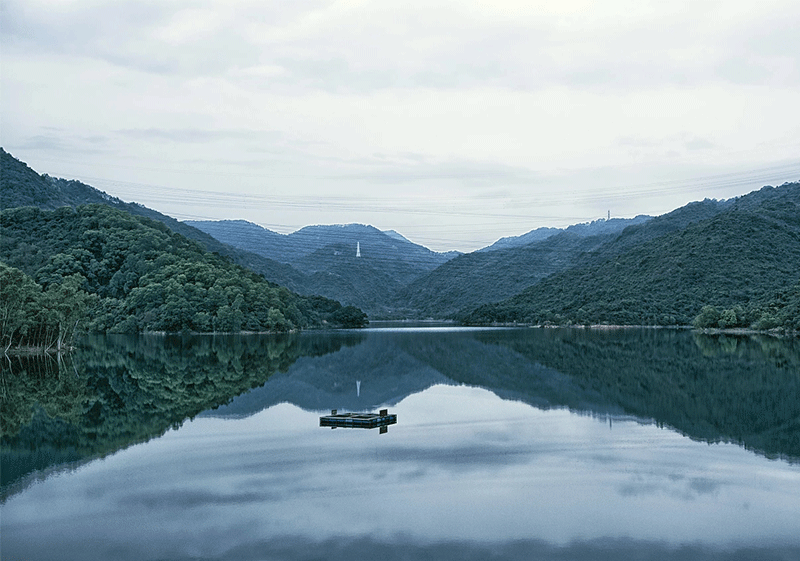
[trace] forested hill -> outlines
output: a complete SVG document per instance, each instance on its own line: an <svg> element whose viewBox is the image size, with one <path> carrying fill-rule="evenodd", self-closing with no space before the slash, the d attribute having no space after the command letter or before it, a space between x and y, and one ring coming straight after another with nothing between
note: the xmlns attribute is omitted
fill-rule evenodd
<svg viewBox="0 0 800 561"><path fill-rule="evenodd" d="M24 163L13 157L0 147L0 209L33 206L49 210L65 206L74 206L85 204L96 203L114 205L124 205L123 201L77 181L60 180L46 175L40 175Z"/></svg>
<svg viewBox="0 0 800 561"><path fill-rule="evenodd" d="M792 314L800 302L800 182L763 189L723 203L708 201L687 206L670 216L628 229L616 241L599 251L583 264L550 276L516 296L500 303L486 305L461 318L468 323L519 322L529 323L584 324L596 323L668 325L693 323L706 306L706 319L699 322L700 327L780 327L800 329L797 316ZM666 232L658 237L646 232L653 223ZM687 214L712 216L696 221L688 220ZM681 220L689 223L682 228Z"/></svg>
<svg viewBox="0 0 800 561"><path fill-rule="evenodd" d="M642 215L631 219L600 220L589 223L573 225L563 230L538 229L517 238L504 238L489 248L453 259L432 272L417 279L398 293L397 306L405 305L408 314L424 317L462 317L481 305L495 303L514 296L545 278L573 267L584 267L604 260L668 233L678 231L694 223L714 216L730 206L730 201L705 200L687 205L668 214L654 218ZM525 245L518 245L532 239L539 240Z"/></svg>
<svg viewBox="0 0 800 561"><path fill-rule="evenodd" d="M0 148L0 209L4 209L31 206L49 210L65 206L76 206L95 203L104 204L140 216L156 220L164 224L173 231L198 242L207 250L228 257L234 262L260 274L269 280L294 291L302 290L303 275L291 267L256 254L247 252L219 241L210 235L180 221L137 203L128 203L79 181L56 178L46 175L41 175L19 160Z"/></svg>
<svg viewBox="0 0 800 561"><path fill-rule="evenodd" d="M37 313L36 304L40 292L46 294L54 287L68 286L92 297L84 315L54 307L52 314L64 313L52 320L60 324L69 316L70 322L83 319L88 330L104 332L181 331L280 331L325 325L363 325L365 318L359 310L344 308L337 302L319 297L303 297L270 283L258 275L207 251L199 244L171 231L163 224L104 205L87 205L74 208L62 207L52 211L31 207L4 210L0 214L0 258L8 267L3 267L3 311L12 312L19 326L2 325L5 344L23 340L36 325L25 323ZM21 277L13 269L21 270L29 279ZM13 280L20 287L8 286Z"/></svg>
<svg viewBox="0 0 800 561"><path fill-rule="evenodd" d="M482 304L497 302L515 295L544 278L574 265L588 252L595 251L604 244L614 239L615 234L583 237L571 232L560 232L541 241L524 246L465 254L446 263L430 273L413 281L398 293L396 306L405 306L409 314L422 317L449 318L464 310L469 311Z"/></svg>

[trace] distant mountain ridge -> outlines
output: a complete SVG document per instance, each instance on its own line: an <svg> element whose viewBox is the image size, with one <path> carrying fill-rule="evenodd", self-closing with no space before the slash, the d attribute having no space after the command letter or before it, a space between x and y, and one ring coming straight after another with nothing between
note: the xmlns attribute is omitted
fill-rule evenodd
<svg viewBox="0 0 800 561"><path fill-rule="evenodd" d="M582 237L596 236L607 234L617 234L629 226L643 223L648 221L653 217L645 215L639 215L630 219L621 218L605 219L599 219L591 222L575 224L563 229L557 228L542 227L516 237L503 237L493 244L479 250L481 252L520 247L543 241L548 238L563 232L569 232Z"/></svg>
<svg viewBox="0 0 800 561"><path fill-rule="evenodd" d="M287 237L242 220L206 223L205 227L222 239L137 203L128 203L78 181L53 178L38 173L0 147L0 208L6 209L29 206L50 210L66 206L74 207L86 204L104 204L135 215L157 220L173 231L200 243L209 251L223 256L263 276L268 280L305 296L322 295L360 308L372 316L390 315L394 312L387 304L390 296L405 282L430 270L458 253L437 253L397 235L389 236L370 226L357 225L341 226L310 226ZM320 262L309 259L299 262L298 267L266 257L271 252L263 250L264 245L281 248L278 257L292 256L299 259L317 251ZM236 234L233 238L234 244L225 243L224 230L231 223ZM353 263L359 241L364 247L363 258ZM328 243L333 239L346 242L349 247Z"/></svg>
<svg viewBox="0 0 800 561"><path fill-rule="evenodd" d="M317 225L307 226L290 234L280 234L244 220L197 221L189 220L185 223L209 234L223 242L283 263L292 264L299 262L305 257L326 247L346 245L350 247L351 253L355 256L359 247L365 253L387 260L399 260L425 270L431 270L459 254L458 252L439 253L412 242L396 232L383 232L372 226L359 224L333 225Z"/></svg>
<svg viewBox="0 0 800 561"><path fill-rule="evenodd" d="M299 290L302 294L317 293L366 310L373 317L421 317L448 318L486 303L496 302L514 295L549 275L573 265L579 257L612 240L628 226L646 223L651 217L639 216L632 219L599 220L562 229L541 228L515 238L504 238L488 248L468 254L434 252L411 242L395 231L390 235L373 227L355 224L309 226L288 235L279 234L254 224L239 220L186 222L226 243L289 265L306 275ZM362 258L355 258L358 250Z"/></svg>

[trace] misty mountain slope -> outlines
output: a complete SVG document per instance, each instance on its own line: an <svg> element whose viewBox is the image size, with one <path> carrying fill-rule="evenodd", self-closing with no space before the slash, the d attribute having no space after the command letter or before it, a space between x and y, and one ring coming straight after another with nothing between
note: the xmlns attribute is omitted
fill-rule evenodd
<svg viewBox="0 0 800 561"><path fill-rule="evenodd" d="M348 245L353 256L359 246L362 255L368 254L387 263L391 261L401 262L420 271L430 271L455 256L458 252L438 253L401 237L388 235L372 226L357 224L347 225L317 225L305 227L287 236L296 244L295 246L303 249L304 255L334 243ZM295 263L303 258L298 256L288 262Z"/></svg>
<svg viewBox="0 0 800 561"><path fill-rule="evenodd" d="M571 225L565 229L553 228L538 228L520 236L502 238L493 244L478 251L482 252L524 246L540 242L554 235L564 232L568 232L583 237L611 234L617 234L629 226L644 223L653 217L640 215L630 219L616 218L606 220L602 219L590 222Z"/></svg>
<svg viewBox="0 0 800 561"><path fill-rule="evenodd" d="M398 293L396 305L406 307L420 317L450 318L462 310L473 308L483 303L496 302L515 295L549 275L572 266L586 254L595 250L614 239L616 233L585 237L566 231L549 237L542 241L525 246L466 254L449 261L432 272L412 282Z"/></svg>
<svg viewBox="0 0 800 561"><path fill-rule="evenodd" d="M287 252L283 248L289 243L285 236L244 220L234 220L202 221L188 220L183 222L211 236L221 242L245 251L248 251L273 260L284 263L288 262L285 258Z"/></svg>
<svg viewBox="0 0 800 561"><path fill-rule="evenodd" d="M292 288L302 294L318 294L361 308L372 318L397 317L402 314L395 303L397 292L410 282L451 259L456 253L438 253L411 242L396 233L390 235L370 226L356 224L308 226L288 235L277 234L254 224L243 221L193 222L194 225L230 244L281 260L303 277L292 277Z"/></svg>
<svg viewBox="0 0 800 561"><path fill-rule="evenodd" d="M386 255L372 247L362 248L358 256L350 245L343 243L333 243L325 246L307 255L293 263L293 267L308 275L321 272L332 272L352 276L371 273L391 277L398 288L420 276L421 272L419 267L404 260L394 259L392 255ZM352 269L352 273L347 272Z"/></svg>
<svg viewBox="0 0 800 561"><path fill-rule="evenodd" d="M774 188L767 187L739 198L720 203L706 201L687 206L690 211L712 212L713 216L620 251L618 246L631 243L622 237L593 256L594 261L553 275L505 302L482 306L462 319L469 323L503 322L514 321L535 323L552 322L634 324L690 324L705 305L724 307L741 306L744 314L774 299L780 291L791 290L800 281L800 182ZM742 317L738 322L748 325L757 318ZM642 233L634 231L632 237Z"/></svg>
<svg viewBox="0 0 800 561"><path fill-rule="evenodd" d="M478 250L478 252L482 252L493 251L518 247L540 242L552 236L564 231L559 228L542 227L530 231L519 236L513 236L503 237L492 244Z"/></svg>
<svg viewBox="0 0 800 561"><path fill-rule="evenodd" d="M255 224L240 220L225 220L221 221L186 221L191 225L226 243L283 263L294 264L321 249L332 244L345 245L349 247L348 251L355 256L359 243L363 251L368 248L372 255L380 255L383 259L401 261L422 271L429 271L456 256L457 252L438 253L410 241L395 232L393 236L371 226L358 224L338 225L318 225L308 226L288 235L278 234Z"/></svg>
<svg viewBox="0 0 800 561"><path fill-rule="evenodd" d="M633 224L621 230L617 238L593 256L596 260L603 260L613 255L622 253L646 242L665 235L682 230L694 223L709 219L730 207L734 200L716 200L706 199L702 201L691 202L684 206L667 213L640 223Z"/></svg>
<svg viewBox="0 0 800 561"><path fill-rule="evenodd" d="M314 252L295 263L296 267L306 274L304 290L310 293L326 295L326 297L338 299L347 305L354 305L360 308L373 318L394 316L395 310L390 304L393 295L413 279L419 277L419 270L404 262L372 256L369 250L357 258L350 247L343 244L332 244Z"/></svg>

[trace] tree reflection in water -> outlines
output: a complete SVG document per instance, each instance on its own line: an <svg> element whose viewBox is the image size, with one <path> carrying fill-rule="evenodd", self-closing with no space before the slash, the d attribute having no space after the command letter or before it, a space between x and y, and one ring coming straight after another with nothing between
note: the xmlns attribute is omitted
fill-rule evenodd
<svg viewBox="0 0 800 561"><path fill-rule="evenodd" d="M2 387L2 486L5 493L10 485L34 471L102 456L161 435L201 412L229 402L233 397L265 383L274 372L285 371L299 356L318 356L358 342L357 335L332 338L304 338L294 334L263 336L90 336L73 355L55 359L49 356L12 357L5 361L1 375Z"/></svg>
<svg viewBox="0 0 800 561"><path fill-rule="evenodd" d="M469 384L545 409L562 407L598 415L628 414L674 428L691 438L710 442L731 441L764 455L795 461L800 457L800 341L757 336L704 335L672 330L642 330L520 329L429 332L422 330L290 334L279 336L113 336L88 338L77 352L60 360L47 357L14 357L4 361L0 378L2 385L2 496L8 496L34 472L78 464L158 436L205 411L219 407L218 416L232 415L235 409L224 407L236 396L255 388L235 411L236 416L251 414L285 400L307 410L333 409L342 403L344 388L366 409L398 400L438 383Z"/></svg>

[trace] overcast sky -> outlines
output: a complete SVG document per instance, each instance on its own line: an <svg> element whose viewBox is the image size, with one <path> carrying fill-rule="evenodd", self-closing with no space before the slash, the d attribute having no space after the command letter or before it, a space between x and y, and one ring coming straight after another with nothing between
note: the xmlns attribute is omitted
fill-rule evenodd
<svg viewBox="0 0 800 561"><path fill-rule="evenodd" d="M662 214L695 199L729 197L800 178L800 1L663 1L553 2L319 1L78 1L2 0L1 139L3 148L41 173L82 180L124 200L136 201L181 219L245 219L285 234L312 223L365 223L396 231L433 249L469 251L540 226L564 226L611 215Z"/></svg>

